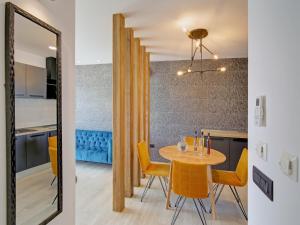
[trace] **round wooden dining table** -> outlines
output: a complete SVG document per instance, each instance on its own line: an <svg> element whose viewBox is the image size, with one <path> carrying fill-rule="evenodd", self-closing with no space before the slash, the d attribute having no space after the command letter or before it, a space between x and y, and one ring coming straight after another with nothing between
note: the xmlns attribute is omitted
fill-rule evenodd
<svg viewBox="0 0 300 225"><path fill-rule="evenodd" d="M212 214L212 218L215 219L216 217L215 198L213 189L212 174L211 166L217 165L222 163L226 161L226 156L222 153L216 150L212 149L209 155L207 153L207 148L203 148L202 151L194 151L194 146L188 146L186 151L180 151L176 145L173 146L168 146L164 147L159 150L159 154L164 158L171 161L175 160L180 162L196 164L207 165L208 179L208 184L210 193L209 194L211 204ZM172 166L171 168L169 180L169 188L167 197L166 208L168 209L170 205L170 198L172 187L172 175L171 177L172 170Z"/></svg>

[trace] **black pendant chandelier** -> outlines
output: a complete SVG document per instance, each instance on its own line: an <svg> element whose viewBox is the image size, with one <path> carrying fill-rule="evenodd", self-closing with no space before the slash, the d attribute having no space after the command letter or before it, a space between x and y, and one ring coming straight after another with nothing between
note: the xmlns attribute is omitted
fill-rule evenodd
<svg viewBox="0 0 300 225"><path fill-rule="evenodd" d="M179 70L177 73L178 76L181 76L185 75L189 73L200 73L202 74L206 72L225 72L226 68L225 67L221 67L214 69L204 69L203 66L203 54L204 50L211 54L216 61L218 59L218 55L215 54L210 50L203 44L203 39L208 36L208 31L205 29L195 29L191 31L184 31L188 36L191 40L191 61L190 63L185 70ZM200 56L200 70L193 70L193 66L195 59L196 54L199 50Z"/></svg>

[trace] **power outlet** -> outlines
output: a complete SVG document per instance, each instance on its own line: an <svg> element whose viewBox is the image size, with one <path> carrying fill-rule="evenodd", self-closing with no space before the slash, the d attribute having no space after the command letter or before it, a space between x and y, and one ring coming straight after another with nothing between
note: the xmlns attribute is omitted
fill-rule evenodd
<svg viewBox="0 0 300 225"><path fill-rule="evenodd" d="M267 144L265 143L259 143L256 148L257 155L265 161L267 161L267 157L268 153Z"/></svg>
<svg viewBox="0 0 300 225"><path fill-rule="evenodd" d="M150 148L155 148L155 144L150 144Z"/></svg>

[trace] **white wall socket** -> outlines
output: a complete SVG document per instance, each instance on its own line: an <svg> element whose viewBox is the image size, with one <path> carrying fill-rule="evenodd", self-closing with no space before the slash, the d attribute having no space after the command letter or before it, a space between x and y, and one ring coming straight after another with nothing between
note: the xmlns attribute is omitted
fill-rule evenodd
<svg viewBox="0 0 300 225"><path fill-rule="evenodd" d="M259 143L258 145L257 143L256 149L257 155L264 160L267 161L267 153L268 155L267 144L265 143Z"/></svg>
<svg viewBox="0 0 300 225"><path fill-rule="evenodd" d="M282 172L293 180L297 182L298 182L298 157L291 154L287 152L283 152L281 156L281 158L279 164L282 171Z"/></svg>

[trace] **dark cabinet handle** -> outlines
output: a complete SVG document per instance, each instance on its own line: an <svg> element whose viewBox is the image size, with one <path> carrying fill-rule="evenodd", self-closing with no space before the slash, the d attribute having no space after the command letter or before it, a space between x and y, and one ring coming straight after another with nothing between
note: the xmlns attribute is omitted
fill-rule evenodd
<svg viewBox="0 0 300 225"><path fill-rule="evenodd" d="M235 138L232 140L238 142L242 142L246 143L248 140L247 139L239 138Z"/></svg>
<svg viewBox="0 0 300 225"><path fill-rule="evenodd" d="M56 86L56 84L47 83L48 86Z"/></svg>
<svg viewBox="0 0 300 225"><path fill-rule="evenodd" d="M45 136L45 134L37 134L35 135L31 135L30 138L41 137L41 136Z"/></svg>

